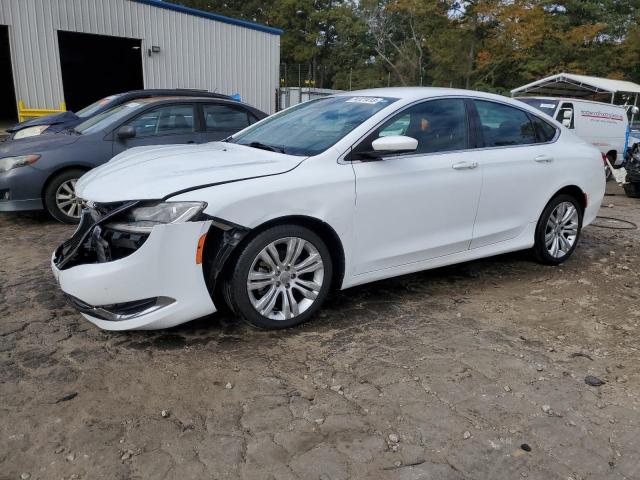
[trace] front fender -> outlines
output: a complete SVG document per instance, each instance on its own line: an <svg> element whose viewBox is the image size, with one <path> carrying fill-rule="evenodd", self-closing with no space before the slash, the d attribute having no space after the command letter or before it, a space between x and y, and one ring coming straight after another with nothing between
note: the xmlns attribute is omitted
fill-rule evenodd
<svg viewBox="0 0 640 480"><path fill-rule="evenodd" d="M337 164L334 154L307 160L297 168L283 174L224 184L184 193L171 198L172 201L204 201L208 204L205 214L233 223L252 230L266 223L283 217L298 216L312 218L325 223L334 230L343 246L346 262L344 271L349 272L353 233L353 218L355 207L355 178L351 164Z"/></svg>

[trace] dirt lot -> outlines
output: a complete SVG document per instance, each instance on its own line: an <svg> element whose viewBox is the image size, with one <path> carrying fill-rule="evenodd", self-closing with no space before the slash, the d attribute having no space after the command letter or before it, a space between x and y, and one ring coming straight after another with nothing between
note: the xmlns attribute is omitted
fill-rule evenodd
<svg viewBox="0 0 640 480"><path fill-rule="evenodd" d="M640 478L640 232L586 228L576 255L561 268L542 267L520 253L380 282L334 295L320 317L304 327L277 333L255 331L232 319L216 315L166 332L108 333L98 330L67 307L49 271L48 259L53 248L73 231L38 215L1 215L0 220L0 399L0 479L348 479L625 479ZM640 202L618 194L606 197L602 214L640 222ZM587 374L607 382L599 387L585 385Z"/></svg>

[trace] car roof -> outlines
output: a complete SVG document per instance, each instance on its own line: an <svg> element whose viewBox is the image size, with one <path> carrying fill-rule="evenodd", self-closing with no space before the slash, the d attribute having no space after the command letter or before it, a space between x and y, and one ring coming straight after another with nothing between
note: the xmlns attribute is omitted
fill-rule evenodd
<svg viewBox="0 0 640 480"><path fill-rule="evenodd" d="M198 97L215 98L222 98L227 99L232 98L228 95L212 92L206 90L188 89L143 89L139 90L134 90L115 94L114 97L147 98L145 97L172 96Z"/></svg>
<svg viewBox="0 0 640 480"><path fill-rule="evenodd" d="M133 98L122 104L131 103L142 104L146 105L153 104L167 104L183 102L210 102L220 104L236 105L248 110L261 119L267 116L267 114L256 108L248 104L228 98L208 97L200 97L176 95L177 96L160 96L141 98Z"/></svg>
<svg viewBox="0 0 640 480"><path fill-rule="evenodd" d="M463 96L491 100L508 101L512 101L512 98L490 93L471 90L450 88L434 87L387 87L383 88L376 88L345 92L333 96L371 96L395 98L406 100L417 100L435 97L450 96Z"/></svg>

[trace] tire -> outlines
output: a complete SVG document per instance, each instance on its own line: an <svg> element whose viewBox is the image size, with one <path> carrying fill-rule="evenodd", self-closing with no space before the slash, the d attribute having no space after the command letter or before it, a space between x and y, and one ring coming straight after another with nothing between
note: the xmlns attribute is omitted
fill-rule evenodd
<svg viewBox="0 0 640 480"><path fill-rule="evenodd" d="M310 319L322 305L329 291L333 272L332 259L324 241L316 234L307 228L296 225L282 225L270 228L260 233L242 247L225 279L224 293L230 309L254 327L271 330L287 328L298 325ZM252 273L252 289L249 285L249 273ZM291 252L291 260L287 261L287 252ZM299 313L295 314L295 305Z"/></svg>
<svg viewBox="0 0 640 480"><path fill-rule="evenodd" d="M72 224L78 223L82 207L75 195L74 184L86 171L79 169L71 169L56 174L48 183L44 192L44 206L48 213L55 219L63 223ZM71 204L65 204L68 200ZM73 192L68 192L70 188Z"/></svg>
<svg viewBox="0 0 640 480"><path fill-rule="evenodd" d="M552 199L547 205L543 211L536 227L533 251L536 257L541 263L549 265L559 265L568 259L573 253L577 245L582 228L583 214L582 208L579 202L573 195L561 194ZM560 218L559 223L555 222L556 217L566 217L565 221Z"/></svg>

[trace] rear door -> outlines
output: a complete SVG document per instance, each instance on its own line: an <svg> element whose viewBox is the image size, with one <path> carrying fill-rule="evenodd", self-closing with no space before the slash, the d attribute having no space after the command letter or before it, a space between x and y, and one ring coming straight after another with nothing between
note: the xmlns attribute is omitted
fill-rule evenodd
<svg viewBox="0 0 640 480"><path fill-rule="evenodd" d="M245 128L251 124L256 122L257 118L250 112L241 105L232 105L220 102L218 103L201 103L200 107L202 111L203 121L203 132L201 133L202 141L206 142L222 140Z"/></svg>
<svg viewBox="0 0 640 480"><path fill-rule="evenodd" d="M529 224L537 221L537 215L548 199L549 180L553 178L556 165L554 142L558 132L554 126L538 117L516 107L498 102L482 100L474 100L477 121L481 132L482 147L474 152L474 157L481 167L483 174L483 183L471 248L477 248L510 240L520 235Z"/></svg>
<svg viewBox="0 0 640 480"><path fill-rule="evenodd" d="M135 137L127 139L120 139L117 135L117 129L114 133L113 148L114 155L132 147L152 145L196 143L198 139L197 129L198 121L194 104L188 103L163 105L151 108L122 124L119 128L126 126L133 126L136 133Z"/></svg>

